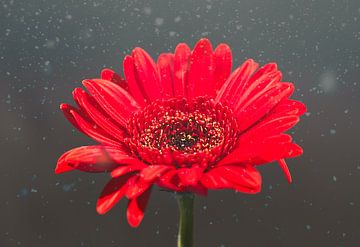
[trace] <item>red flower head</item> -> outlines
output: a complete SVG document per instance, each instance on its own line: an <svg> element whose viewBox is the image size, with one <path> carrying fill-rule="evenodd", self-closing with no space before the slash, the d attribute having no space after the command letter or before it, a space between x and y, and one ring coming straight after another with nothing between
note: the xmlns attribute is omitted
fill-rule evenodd
<svg viewBox="0 0 360 247"><path fill-rule="evenodd" d="M201 39L192 51L186 44L182 43L177 46L174 53L163 53L159 57L156 64L142 48L135 48L130 55L125 57L123 66L126 80L109 69L102 70L101 79L84 80L83 84L88 92L80 88L74 90L73 95L78 107L62 104L61 108L67 118L74 126L87 135L97 141L99 145L74 148L62 155L58 161L55 172L61 173L75 169L88 172L110 172L111 180L105 187L97 202L97 211L101 214L107 213L124 195L128 198L127 219L131 226L136 227L142 220L153 184L165 189L178 192L190 192L205 195L209 189L230 189L246 193L258 193L261 188L261 177L255 166L274 161L278 161L290 183L291 177L284 159L301 155L303 149L293 142L290 135L284 133L298 122L300 117L306 110L304 104L289 98L294 90L293 83L281 82L282 75L275 63L269 63L258 69L258 64L249 59L231 73L232 53L227 44L219 44L214 51L208 39Z"/></svg>

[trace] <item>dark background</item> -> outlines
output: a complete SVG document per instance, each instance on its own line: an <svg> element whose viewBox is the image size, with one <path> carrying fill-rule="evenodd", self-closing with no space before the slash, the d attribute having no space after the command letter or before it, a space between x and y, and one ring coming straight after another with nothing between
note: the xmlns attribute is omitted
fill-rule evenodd
<svg viewBox="0 0 360 247"><path fill-rule="evenodd" d="M192 47L200 37L207 37L215 44L225 42L232 46L235 66L252 57L261 64L275 60L283 72L285 81L294 81L297 91L293 97L307 103L308 112L291 132L296 140L305 149L304 156L288 161L295 182L289 186L277 164L260 167L263 178L262 192L254 196L226 191L211 192L207 198L196 198L196 247L283 246L331 246L342 247L359 246L360 240L360 86L360 24L360 4L358 0L338 1L214 1L175 0L171 1L78 1L39 0L7 1L1 0L0 11L0 159L0 246L60 246L114 246L127 247L150 246L176 246L178 207L173 195L156 189L153 194L142 225L137 229L130 228L125 219L125 199L105 216L96 215L95 202L108 178L106 174L88 174L76 172L55 176L53 172L58 157L70 148L93 143L90 139L75 131L61 114L59 104L63 102L72 103L71 92L85 78L97 77L102 67L110 67L121 73L122 58L136 46L144 47L154 58L161 52L172 51L178 42L186 42Z"/></svg>

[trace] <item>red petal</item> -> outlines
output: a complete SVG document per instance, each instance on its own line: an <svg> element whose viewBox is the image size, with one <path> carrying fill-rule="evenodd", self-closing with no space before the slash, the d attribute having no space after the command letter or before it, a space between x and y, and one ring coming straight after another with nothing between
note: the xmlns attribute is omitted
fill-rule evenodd
<svg viewBox="0 0 360 247"><path fill-rule="evenodd" d="M186 44L182 43L181 43L176 47L174 55L174 95L177 96L187 96L187 80L189 67L190 49Z"/></svg>
<svg viewBox="0 0 360 247"><path fill-rule="evenodd" d="M173 89L173 84L174 68L174 64L173 59L174 61L174 55L170 53L162 53L158 58L157 64L159 72L162 91L161 94L163 99L164 98L170 98L174 96Z"/></svg>
<svg viewBox="0 0 360 247"><path fill-rule="evenodd" d="M139 160L134 160L128 165L124 166L120 166L116 168L111 172L111 176L114 177L122 176L122 175L133 172L141 170L147 167L146 165Z"/></svg>
<svg viewBox="0 0 360 247"><path fill-rule="evenodd" d="M220 89L224 83L228 78L230 75L232 67L232 53L230 47L226 44L219 44L216 48L213 55L214 57L214 69L213 78L216 90Z"/></svg>
<svg viewBox="0 0 360 247"><path fill-rule="evenodd" d="M126 192L126 194L127 198L132 199L137 197L146 191L152 184L152 183L142 180L138 175L135 178L130 181L129 182L129 186Z"/></svg>
<svg viewBox="0 0 360 247"><path fill-rule="evenodd" d="M78 110L74 107L70 105L64 103L60 105L60 108L67 119L73 126L82 132L82 131L78 124L71 113L70 112L70 111L74 111Z"/></svg>
<svg viewBox="0 0 360 247"><path fill-rule="evenodd" d="M234 109L242 108L245 105L249 105L248 101L258 97L259 95L263 95L264 91L265 92L271 87L280 81L282 77L282 73L281 72L276 70L276 66L273 66L269 65L269 67L274 67L274 70L270 70L270 72L266 73L262 73L256 80L252 78L256 78L258 73L263 70L265 71L268 70L265 65L264 67L263 67L255 73L255 75L251 77L248 81L248 83L244 85L242 91L241 89L238 95L240 96L236 103L235 105L234 103Z"/></svg>
<svg viewBox="0 0 360 247"><path fill-rule="evenodd" d="M117 73L110 69L109 69L106 68L101 71L101 79L105 80L110 81L118 85L126 90L128 89L128 86L126 80L119 75Z"/></svg>
<svg viewBox="0 0 360 247"><path fill-rule="evenodd" d="M116 138L117 140L122 141L127 134L118 126L112 120L107 114L103 112L99 105L94 101L95 100L83 90L79 88L78 88L73 91L74 98L78 103L83 111L85 111L94 122L112 136Z"/></svg>
<svg viewBox="0 0 360 247"><path fill-rule="evenodd" d="M233 106L238 100L240 91L247 82L253 73L257 68L258 64L253 61L252 59L249 59L246 61L232 73L225 83L223 84L218 93L215 100L217 102L222 102L226 103L231 106Z"/></svg>
<svg viewBox="0 0 360 247"><path fill-rule="evenodd" d="M173 168L172 167L164 165L151 165L141 170L140 174L139 174L141 178L145 181L149 182L153 182L155 179L159 178L163 174L169 170Z"/></svg>
<svg viewBox="0 0 360 247"><path fill-rule="evenodd" d="M127 217L129 224L133 227L138 227L142 220L144 216L144 212L148 203L149 198L151 193L151 187L141 195L139 197L129 200L129 202L127 210Z"/></svg>
<svg viewBox="0 0 360 247"><path fill-rule="evenodd" d="M261 175L253 166L249 165L233 165L227 166L216 167L212 169L203 175L201 182L205 186L210 189L234 189L241 192L248 193L258 193L261 189Z"/></svg>
<svg viewBox="0 0 360 247"><path fill-rule="evenodd" d="M88 115L82 111L75 108L75 107L65 104L61 104L60 107L66 117L73 125L75 127L82 132L97 141L106 145L112 145L119 146L119 143L117 142L107 133L100 127L94 123L92 119L90 119ZM76 114L77 118L74 117Z"/></svg>
<svg viewBox="0 0 360 247"><path fill-rule="evenodd" d="M136 76L135 76L138 86L141 90L145 98L149 103L157 99L161 98L161 89L160 85L159 76L156 65L152 59L147 52L140 48L135 48L132 52L132 56L134 60L135 70Z"/></svg>
<svg viewBox="0 0 360 247"><path fill-rule="evenodd" d="M159 186L169 190L178 191L178 192L182 190L179 186L179 184L178 171L174 169L175 170L171 170L162 175L157 183Z"/></svg>
<svg viewBox="0 0 360 247"><path fill-rule="evenodd" d="M250 100L241 108L235 109L234 113L239 120L239 130L245 130L255 123L260 119L270 112L280 101L287 98L292 94L294 90L294 86L290 83L278 83L269 89L261 94L256 96L256 98Z"/></svg>
<svg viewBox="0 0 360 247"><path fill-rule="evenodd" d="M263 139L267 137L277 135L286 131L298 123L299 119L299 117L295 115L290 115L286 116L287 115L275 118L267 118L263 120L246 133L245 132L244 138L255 140L258 139Z"/></svg>
<svg viewBox="0 0 360 247"><path fill-rule="evenodd" d="M109 183L107 183L100 196L98 199L96 208L98 213L100 214L104 214L110 210L120 199L124 196L128 186L127 182L130 177L131 176L124 176L120 177L111 179Z"/></svg>
<svg viewBox="0 0 360 247"><path fill-rule="evenodd" d="M192 168L183 168L177 169L179 180L180 178L180 186L193 186L197 185L203 173L203 169L196 167Z"/></svg>
<svg viewBox="0 0 360 247"><path fill-rule="evenodd" d="M129 90L131 94L140 106L144 106L145 104L146 95L142 87L141 89L137 80L138 80L134 63L134 58L131 56L127 56L124 58L123 67L125 76L128 83Z"/></svg>
<svg viewBox="0 0 360 247"><path fill-rule="evenodd" d="M55 171L56 174L62 173L73 169L77 169L82 171L91 172L105 172L113 169L119 164L128 162L130 158L123 150L116 148L112 147L98 146L83 146L72 149L65 153L59 158Z"/></svg>
<svg viewBox="0 0 360 247"><path fill-rule="evenodd" d="M212 96L215 92L213 77L213 72L214 68L212 47L210 41L207 39L201 39L196 45L190 56L190 65L188 79L188 98L191 99L195 97L205 95Z"/></svg>
<svg viewBox="0 0 360 247"><path fill-rule="evenodd" d="M279 161L278 159L279 164L283 171L287 179L288 183L291 183L292 182L292 178L290 172L286 163L284 159L280 159Z"/></svg>
<svg viewBox="0 0 360 247"><path fill-rule="evenodd" d="M83 81L84 86L85 86L99 104L105 111L111 117L115 120L121 125L125 127L127 124L128 120L132 115L135 112L139 109L139 107L136 102L128 92L122 88L110 82L104 80L96 79L91 80L87 80Z"/></svg>
<svg viewBox="0 0 360 247"><path fill-rule="evenodd" d="M75 110L70 110L70 113L80 128L82 132L83 132L90 137L99 142L105 145L114 146L118 146L120 145L118 141L117 141L111 137L102 129L91 121L91 122L85 117Z"/></svg>
<svg viewBox="0 0 360 247"><path fill-rule="evenodd" d="M290 143L291 139L286 135L282 134L278 136L282 138L269 137L261 142L247 143L246 141L245 143L239 142L239 146L219 162L218 161L217 166L221 166L236 163L251 163L252 165L256 165L268 163L283 158L288 158L297 156L302 154L302 148L294 143Z"/></svg>
<svg viewBox="0 0 360 247"><path fill-rule="evenodd" d="M270 114L274 116L273 117L277 116L292 115L300 116L304 114L306 111L306 106L302 103L294 100L288 99L281 101L273 110Z"/></svg>

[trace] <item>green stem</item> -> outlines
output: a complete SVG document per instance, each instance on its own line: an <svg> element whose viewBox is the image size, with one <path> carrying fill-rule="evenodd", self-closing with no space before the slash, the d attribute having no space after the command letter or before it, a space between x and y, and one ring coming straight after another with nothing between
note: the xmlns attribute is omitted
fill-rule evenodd
<svg viewBox="0 0 360 247"><path fill-rule="evenodd" d="M193 217L194 199L194 195L190 193L183 193L177 195L177 199L180 213L179 225L178 238L178 247L192 247L194 246L193 241L194 243L193 234Z"/></svg>

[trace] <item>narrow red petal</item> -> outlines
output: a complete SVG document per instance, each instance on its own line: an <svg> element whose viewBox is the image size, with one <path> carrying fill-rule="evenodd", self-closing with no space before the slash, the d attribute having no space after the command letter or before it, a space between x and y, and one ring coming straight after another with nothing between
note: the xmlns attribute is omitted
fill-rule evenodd
<svg viewBox="0 0 360 247"><path fill-rule="evenodd" d="M274 116L293 115L301 116L302 115L306 112L306 106L301 102L295 100L287 99L282 101L276 106L271 114Z"/></svg>
<svg viewBox="0 0 360 247"><path fill-rule="evenodd" d="M220 89L224 83L229 77L231 72L232 66L232 53L230 47L226 44L219 44L216 48L213 55L214 59L214 69L213 78L216 90Z"/></svg>
<svg viewBox="0 0 360 247"><path fill-rule="evenodd" d="M107 68L106 68L101 71L101 79L105 80L110 81L118 85L126 90L128 90L128 85L125 79L112 70Z"/></svg>
<svg viewBox="0 0 360 247"><path fill-rule="evenodd" d="M74 110L71 110L70 112L81 129L85 134L97 141L105 145L114 146L118 146L121 144L120 143L111 137L99 127L95 124L86 120L84 116L80 115L80 113Z"/></svg>
<svg viewBox="0 0 360 247"><path fill-rule="evenodd" d="M158 58L157 64L159 72L162 92L161 91L162 98L170 98L174 96L173 87L174 66L174 55L170 53L162 53Z"/></svg>
<svg viewBox="0 0 360 247"><path fill-rule="evenodd" d="M290 115L286 116L287 115L279 117L268 119L262 121L252 129L249 132L249 134L254 133L253 138L263 138L267 136L272 136L286 131L298 123L299 119L299 117L295 115Z"/></svg>
<svg viewBox="0 0 360 247"><path fill-rule="evenodd" d="M284 158L289 158L301 155L303 151L301 147L294 143L291 143L291 138L289 135L281 134L280 135L267 137L262 137L265 139L259 140L254 139L254 142L248 141L242 142L242 138L240 136L239 146L217 163L217 166L221 166L236 163L249 163L253 165L258 165L267 163Z"/></svg>
<svg viewBox="0 0 360 247"><path fill-rule="evenodd" d="M181 43L176 47L174 55L174 87L174 95L179 96L187 96L187 80L189 67L190 49L186 44L182 43Z"/></svg>
<svg viewBox="0 0 360 247"><path fill-rule="evenodd" d="M264 117L282 100L288 98L292 94L294 90L294 86L290 83L278 83L273 86L262 94L258 96L240 108L234 110L234 113L239 120L239 129L244 130L255 124L259 120Z"/></svg>
<svg viewBox="0 0 360 247"><path fill-rule="evenodd" d="M156 65L153 60L146 51L142 49L137 47L132 52L132 56L134 60L135 70L137 80L136 81L144 94L145 98L149 103L157 99L161 98L161 93L160 95L161 89L160 80Z"/></svg>
<svg viewBox="0 0 360 247"><path fill-rule="evenodd" d="M78 124L71 113L69 112L72 111L76 111L76 108L70 105L64 103L60 105L60 108L67 119L73 126L82 132L82 131Z"/></svg>
<svg viewBox="0 0 360 247"><path fill-rule="evenodd" d="M180 185L183 186L193 186L197 185L203 173L203 169L198 167L195 167L191 168L183 168L177 169L179 180L180 178Z"/></svg>
<svg viewBox="0 0 360 247"><path fill-rule="evenodd" d="M127 209L127 218L130 225L135 228L139 226L144 216L144 212L147 206L149 198L150 198L151 191L151 187L141 195L139 197L129 200L128 206Z"/></svg>
<svg viewBox="0 0 360 247"><path fill-rule="evenodd" d="M238 105L250 98L252 98L252 95L258 92L263 90L265 88L271 86L274 82L279 82L282 76L281 72L277 70L277 65L274 63L269 63L263 66L251 75L241 86L238 93L242 97L239 97L236 104Z"/></svg>
<svg viewBox="0 0 360 247"><path fill-rule="evenodd" d="M137 81L139 80L137 76L134 62L134 58L131 56L126 56L124 59L123 63L123 67L125 76L128 83L129 91L134 98L140 106L144 106L145 104L146 96L143 88L140 88L140 83Z"/></svg>
<svg viewBox="0 0 360 247"><path fill-rule="evenodd" d="M266 73L261 76L256 80L249 83L248 84L250 85L245 85L243 91L238 95L241 96L238 100L234 105L234 109L242 108L245 105L249 105L252 99L256 99L259 95L263 95L265 91L266 91L271 87L280 81L282 77L282 75L280 71L274 71L270 73ZM252 77L251 79L248 81L251 81Z"/></svg>
<svg viewBox="0 0 360 247"><path fill-rule="evenodd" d="M279 161L278 159L279 164L285 175L289 184L290 182L291 184L292 180L291 174L286 163L284 159L280 159Z"/></svg>
<svg viewBox="0 0 360 247"><path fill-rule="evenodd" d="M114 177L118 177L131 172L139 171L147 167L147 165L146 165L139 160L135 159L129 162L129 165L121 166L120 166L116 168L111 172L111 176Z"/></svg>
<svg viewBox="0 0 360 247"><path fill-rule="evenodd" d="M120 144L117 142L115 142L115 140L91 119L90 118L86 113L72 106L65 104L61 104L61 106L60 107L66 117L73 125L75 127L80 131L97 141L106 145L113 145L117 146ZM76 118L74 117L77 116Z"/></svg>
<svg viewBox="0 0 360 247"><path fill-rule="evenodd" d="M58 160L55 172L60 173L75 169L88 172L103 172L110 171L116 167L119 163L126 162L129 157L123 150L116 148L112 147L98 146L82 146L70 150L63 154Z"/></svg>
<svg viewBox="0 0 360 247"><path fill-rule="evenodd" d="M75 168L69 164L70 163L65 162L65 156L64 154L58 159L57 164L55 170L55 174L59 174L74 170Z"/></svg>
<svg viewBox="0 0 360 247"><path fill-rule="evenodd" d="M151 165L141 170L140 174L139 174L141 178L145 181L149 182L153 182L155 179L159 178L163 174L169 170L173 168L172 167L164 165Z"/></svg>
<svg viewBox="0 0 360 247"><path fill-rule="evenodd" d="M222 86L218 92L215 101L217 102L221 102L226 103L231 106L235 103L236 103L242 90L242 89L259 65L252 60L253 59L249 59L246 61L232 73L225 83Z"/></svg>
<svg viewBox="0 0 360 247"><path fill-rule="evenodd" d="M104 188L99 198L98 199L96 208L98 213L100 214L104 214L110 210L120 199L124 196L128 186L127 182L130 177L131 176L121 176L123 177L114 178L110 180Z"/></svg>
<svg viewBox="0 0 360 247"><path fill-rule="evenodd" d="M117 140L122 141L126 135L127 135L125 131L117 125L116 124L107 114L100 109L100 106L94 101L95 100L83 90L79 88L78 88L73 91L74 98L79 104L82 110L86 112L93 121L108 133L117 139Z"/></svg>
<svg viewBox="0 0 360 247"><path fill-rule="evenodd" d="M128 120L132 115L135 112L139 109L139 107L136 102L128 92L122 88L114 84L110 85L108 81L97 79L89 80L82 81L84 85L92 95L101 107L103 107L104 111L121 125L126 127Z"/></svg>
<svg viewBox="0 0 360 247"><path fill-rule="evenodd" d="M233 189L245 193L258 193L261 189L261 175L253 166L249 165L236 165L216 167L204 174L201 180L202 184L210 189Z"/></svg>
<svg viewBox="0 0 360 247"><path fill-rule="evenodd" d="M139 196L147 190L152 184L153 183L145 181L142 179L137 175L135 178L130 181L129 182L129 186L126 192L126 194L127 198L131 199L135 198Z"/></svg>
<svg viewBox="0 0 360 247"><path fill-rule="evenodd" d="M160 187L170 190L176 191L178 192L182 190L179 186L179 183L178 172L175 168L174 170L171 170L162 175L157 183Z"/></svg>
<svg viewBox="0 0 360 247"><path fill-rule="evenodd" d="M213 53L211 44L209 40L204 38L197 42L190 56L190 65L188 79L188 90L187 88L188 96L188 100L196 97L205 95L212 96L215 92L215 88L213 78L213 72L214 68L213 59Z"/></svg>

